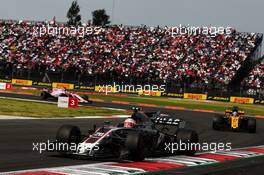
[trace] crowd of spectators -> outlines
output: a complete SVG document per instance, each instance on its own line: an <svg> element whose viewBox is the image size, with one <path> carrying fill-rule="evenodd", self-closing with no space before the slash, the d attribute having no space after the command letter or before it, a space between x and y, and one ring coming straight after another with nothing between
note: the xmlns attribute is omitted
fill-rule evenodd
<svg viewBox="0 0 264 175"><path fill-rule="evenodd" d="M221 86L229 83L243 62L252 51L260 38L258 34L254 33L240 33L233 29L231 34L218 34L214 37L201 34L196 35L190 34L184 34L170 35L166 27L148 27L144 26L138 27L111 26L103 28L98 31L88 35L81 36L77 36L65 34L53 35L47 33L41 36L36 34L35 29L47 26L47 23L43 22L0 21L0 69L8 68L14 72L25 71L30 70L30 72L70 72L74 75L101 75L99 78L105 75L110 79L114 77L122 80L122 78L131 79L148 80L184 82L187 80L189 84L195 86L202 86L210 84ZM65 24L57 23L52 23L52 27L65 27Z"/></svg>
<svg viewBox="0 0 264 175"><path fill-rule="evenodd" d="M259 64L256 65L254 69L250 72L249 76L244 79L241 84L242 84L242 86L247 88L258 89L262 88L263 90L264 86L264 58L263 61Z"/></svg>

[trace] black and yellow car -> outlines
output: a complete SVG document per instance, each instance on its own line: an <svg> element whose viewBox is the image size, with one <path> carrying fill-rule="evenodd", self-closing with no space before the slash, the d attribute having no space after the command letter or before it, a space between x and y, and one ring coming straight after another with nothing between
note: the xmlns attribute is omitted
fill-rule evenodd
<svg viewBox="0 0 264 175"><path fill-rule="evenodd" d="M233 107L232 109L227 109L225 110L225 114L216 114L213 119L213 123L212 126L214 130L231 129L229 130L236 131L247 131L250 133L255 133L256 131L256 119L252 117L249 117L245 116L245 111L242 110L237 107Z"/></svg>

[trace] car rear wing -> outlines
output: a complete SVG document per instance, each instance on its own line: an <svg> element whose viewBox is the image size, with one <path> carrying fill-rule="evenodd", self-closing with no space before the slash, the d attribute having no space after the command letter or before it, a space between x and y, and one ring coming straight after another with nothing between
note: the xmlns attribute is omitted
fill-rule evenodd
<svg viewBox="0 0 264 175"><path fill-rule="evenodd" d="M180 128L184 128L185 126L185 121L181 120L183 119L175 118L162 117L158 117L156 118L155 118L153 122L154 122L155 125L168 125L179 126Z"/></svg>
<svg viewBox="0 0 264 175"><path fill-rule="evenodd" d="M233 112L233 110L228 110L230 109L224 111L226 112L224 113L228 114L232 114ZM239 115L244 115L246 113L244 111L240 110L238 112Z"/></svg>

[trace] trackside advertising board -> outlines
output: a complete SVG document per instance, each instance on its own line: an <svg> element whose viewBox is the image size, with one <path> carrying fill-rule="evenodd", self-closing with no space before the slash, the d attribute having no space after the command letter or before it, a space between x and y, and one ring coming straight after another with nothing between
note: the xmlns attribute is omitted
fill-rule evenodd
<svg viewBox="0 0 264 175"><path fill-rule="evenodd" d="M63 88L70 89L74 89L74 84L64 83L53 82L52 85L53 88Z"/></svg>
<svg viewBox="0 0 264 175"><path fill-rule="evenodd" d="M230 101L230 98L229 97L225 97L210 95L208 95L207 100L219 101L228 102Z"/></svg>
<svg viewBox="0 0 264 175"><path fill-rule="evenodd" d="M10 79L0 79L0 82L8 83L12 83L12 80Z"/></svg>
<svg viewBox="0 0 264 175"><path fill-rule="evenodd" d="M11 90L12 88L12 84L10 83L0 83L0 90Z"/></svg>
<svg viewBox="0 0 264 175"><path fill-rule="evenodd" d="M240 103L244 103L253 104L254 102L254 98L240 97L231 96L230 98L230 102Z"/></svg>
<svg viewBox="0 0 264 175"><path fill-rule="evenodd" d="M12 79L12 84L15 85L32 86L32 80L17 79Z"/></svg>
<svg viewBox="0 0 264 175"><path fill-rule="evenodd" d="M36 86L48 87L52 87L52 83L48 83L44 82L33 81L33 85Z"/></svg>
<svg viewBox="0 0 264 175"><path fill-rule="evenodd" d="M87 90L94 91L95 90L95 86L91 86L81 85L76 85L75 84L74 89Z"/></svg>
<svg viewBox="0 0 264 175"><path fill-rule="evenodd" d="M264 106L264 100L260 99L255 99L254 102L256 104L263 104Z"/></svg>
<svg viewBox="0 0 264 175"><path fill-rule="evenodd" d="M58 100L58 107L61 108L78 108L78 100L77 98L67 97L59 97Z"/></svg>
<svg viewBox="0 0 264 175"><path fill-rule="evenodd" d="M168 92L164 92L160 94L162 95L160 96L172 97L179 98L183 98L183 93L174 93Z"/></svg>
<svg viewBox="0 0 264 175"><path fill-rule="evenodd" d="M138 95L142 95L151 96L161 96L161 91L150 91L146 90L144 91L143 89L142 91L138 91Z"/></svg>
<svg viewBox="0 0 264 175"><path fill-rule="evenodd" d="M187 99L191 99L202 100L206 100L207 98L207 94L203 94L189 93L184 93L184 98Z"/></svg>
<svg viewBox="0 0 264 175"><path fill-rule="evenodd" d="M95 86L95 90L96 92L111 93L116 93L117 91L118 90L114 87L108 86Z"/></svg>

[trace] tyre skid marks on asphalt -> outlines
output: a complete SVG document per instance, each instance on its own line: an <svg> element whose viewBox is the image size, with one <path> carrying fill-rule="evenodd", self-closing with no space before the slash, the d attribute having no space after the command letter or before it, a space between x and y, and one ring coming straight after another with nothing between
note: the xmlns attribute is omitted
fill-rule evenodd
<svg viewBox="0 0 264 175"><path fill-rule="evenodd" d="M115 162L108 162L92 164L80 165L69 166L50 168L11 172L4 173L4 174L21 175L41 175L45 174L54 175L76 175L83 174L106 175L119 175L141 173L155 171L187 167L206 165L224 162L230 160L243 159L260 156L264 156L264 145L259 146L244 148L237 149L229 151L223 151L211 152L199 153L194 156L186 156L182 155L157 158L147 159L143 162L125 162L121 163ZM45 172L47 173L40 173Z"/></svg>

